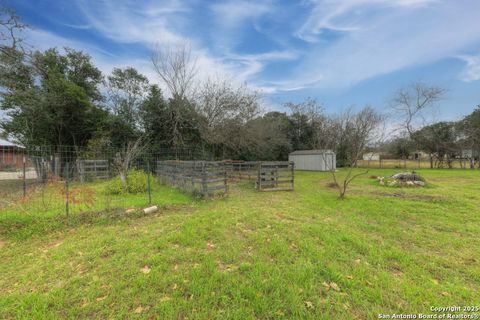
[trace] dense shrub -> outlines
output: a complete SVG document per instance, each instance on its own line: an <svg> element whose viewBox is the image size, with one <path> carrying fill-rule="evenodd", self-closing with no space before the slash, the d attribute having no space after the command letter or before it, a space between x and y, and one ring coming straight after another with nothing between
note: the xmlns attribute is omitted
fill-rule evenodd
<svg viewBox="0 0 480 320"><path fill-rule="evenodd" d="M148 187L148 179L147 175L144 171L140 170L131 170L127 177L127 193L137 193L146 192ZM106 193L111 194L120 194L124 192L121 181L120 177L118 176L108 182L106 186Z"/></svg>

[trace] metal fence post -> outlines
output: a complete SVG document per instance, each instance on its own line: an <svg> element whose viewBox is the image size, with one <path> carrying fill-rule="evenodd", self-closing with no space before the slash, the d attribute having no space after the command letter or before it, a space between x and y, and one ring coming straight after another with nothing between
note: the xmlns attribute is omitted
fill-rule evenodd
<svg viewBox="0 0 480 320"><path fill-rule="evenodd" d="M208 193L207 177L206 174L205 163L206 162L202 161L202 173L201 177L202 183L202 193L205 197Z"/></svg>
<svg viewBox="0 0 480 320"><path fill-rule="evenodd" d="M149 204L151 204L152 203L151 198L151 190L150 173L150 160L147 160L147 176L148 190Z"/></svg>
<svg viewBox="0 0 480 320"><path fill-rule="evenodd" d="M69 162L66 162L65 166L66 170L65 181L66 199L66 213L67 219L69 216Z"/></svg>
<svg viewBox="0 0 480 320"><path fill-rule="evenodd" d="M26 197L26 159L24 154L23 159L23 196Z"/></svg>

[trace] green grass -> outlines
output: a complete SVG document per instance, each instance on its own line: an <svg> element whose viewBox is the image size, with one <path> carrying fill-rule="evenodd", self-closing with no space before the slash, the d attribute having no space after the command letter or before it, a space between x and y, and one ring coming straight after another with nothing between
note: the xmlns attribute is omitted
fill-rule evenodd
<svg viewBox="0 0 480 320"><path fill-rule="evenodd" d="M37 235L87 223L109 223L114 222L119 218L125 218L125 208L141 209L150 205L147 193L123 194L112 195L107 192L108 181L103 181L85 184L74 183L70 185L69 216L66 216L66 207L65 186L63 182L55 181L44 186L31 184L27 198L22 199L23 188L6 194L12 199L3 202L10 204L0 210L0 234L11 238L22 239ZM151 191L152 203L160 207L168 207L182 205L195 201L191 196L169 187L160 185L152 178ZM2 181L1 185L8 187L15 185L12 181Z"/></svg>
<svg viewBox="0 0 480 320"><path fill-rule="evenodd" d="M354 180L345 201L338 200L335 190L328 187L330 174L297 172L294 192L259 193L247 182L232 186L229 198L199 201L173 189L157 186L154 202L164 205L159 214L148 216L115 217L110 214L58 228L22 233L36 223L17 225L15 231L6 230L7 222L22 213L5 215L0 224L5 227L0 231L0 318L50 319L57 318L252 319L353 319L377 318L378 313L429 313L430 306L468 305L480 302L480 214L480 172L457 170L419 170L429 183L427 188L389 188L381 186L368 175L390 175L396 170L371 170L369 174ZM128 196L123 203L143 205L144 199ZM328 286L335 282L339 291Z"/></svg>

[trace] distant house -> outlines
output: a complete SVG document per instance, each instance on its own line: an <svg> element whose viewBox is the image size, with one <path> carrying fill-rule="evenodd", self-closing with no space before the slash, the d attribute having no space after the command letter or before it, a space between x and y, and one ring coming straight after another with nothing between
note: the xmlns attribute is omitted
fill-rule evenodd
<svg viewBox="0 0 480 320"><path fill-rule="evenodd" d="M0 171L22 169L23 165L24 148L21 146L13 143L4 139L0 139Z"/></svg>
<svg viewBox="0 0 480 320"><path fill-rule="evenodd" d="M334 152L330 150L298 150L289 154L289 161L294 162L294 168L297 170L322 171L336 170L336 156Z"/></svg>
<svg viewBox="0 0 480 320"><path fill-rule="evenodd" d="M379 161L381 157L381 155L380 153L372 152L367 152L369 153L364 153L362 157L363 160L366 160Z"/></svg>
<svg viewBox="0 0 480 320"><path fill-rule="evenodd" d="M480 155L480 151L479 150L471 149L462 149L461 152L460 158L465 159L478 159Z"/></svg>
<svg viewBox="0 0 480 320"><path fill-rule="evenodd" d="M426 160L430 159L430 155L428 153L421 151L416 151L412 153L410 157L411 160Z"/></svg>

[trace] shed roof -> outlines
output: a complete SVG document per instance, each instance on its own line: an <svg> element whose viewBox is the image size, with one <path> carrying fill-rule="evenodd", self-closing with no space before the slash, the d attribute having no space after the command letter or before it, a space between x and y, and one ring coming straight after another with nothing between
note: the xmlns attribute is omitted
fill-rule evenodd
<svg viewBox="0 0 480 320"><path fill-rule="evenodd" d="M312 150L297 150L290 153L289 155L317 155L327 154L331 154L335 153L331 150L327 149L316 149Z"/></svg>
<svg viewBox="0 0 480 320"><path fill-rule="evenodd" d="M6 140L0 138L0 147L14 147L23 148L23 147L19 145Z"/></svg>

